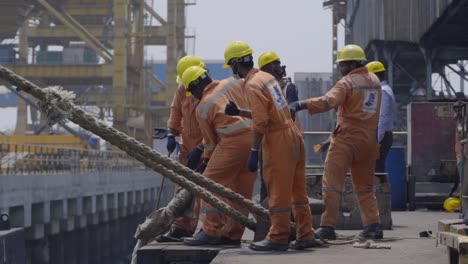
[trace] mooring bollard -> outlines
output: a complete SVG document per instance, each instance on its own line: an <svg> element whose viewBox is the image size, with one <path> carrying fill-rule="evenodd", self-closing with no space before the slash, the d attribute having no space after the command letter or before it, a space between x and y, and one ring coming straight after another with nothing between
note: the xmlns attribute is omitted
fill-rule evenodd
<svg viewBox="0 0 468 264"><path fill-rule="evenodd" d="M0 230L9 230L10 228L10 223L9 216L6 214L1 214L0 217Z"/></svg>

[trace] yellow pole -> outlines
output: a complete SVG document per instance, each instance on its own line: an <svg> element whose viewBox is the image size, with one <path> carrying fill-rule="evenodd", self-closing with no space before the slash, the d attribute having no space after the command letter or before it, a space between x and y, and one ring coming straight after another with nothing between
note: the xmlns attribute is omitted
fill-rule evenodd
<svg viewBox="0 0 468 264"><path fill-rule="evenodd" d="M126 124L127 118L127 102L126 98L127 78L127 35L128 31L127 24L127 16L128 0L113 0L114 2L113 9L114 7L114 40L113 38L114 54L113 64L114 68L112 93L113 111L113 126L117 129L126 133L128 133Z"/></svg>

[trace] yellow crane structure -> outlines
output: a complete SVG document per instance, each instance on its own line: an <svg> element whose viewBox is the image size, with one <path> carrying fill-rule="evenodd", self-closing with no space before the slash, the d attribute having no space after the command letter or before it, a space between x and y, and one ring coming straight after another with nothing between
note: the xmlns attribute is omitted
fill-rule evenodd
<svg viewBox="0 0 468 264"><path fill-rule="evenodd" d="M18 57L17 62L7 66L17 73L43 86L58 85L77 92L77 102L99 107L101 113L111 113L114 127L150 145L153 126L161 126L167 114L171 98L177 86L175 81L177 60L185 55L185 10L187 5L195 3L184 0L167 0L167 18L165 19L152 7L152 1L138 0L3 0L0 9L0 40L16 38ZM166 46L167 83L160 81L145 64L144 53L146 46ZM18 104L18 118L15 134L23 134L28 130L26 101L20 100ZM163 91L154 95L145 83L155 83ZM33 121L39 119L33 110L31 117ZM40 118L44 123L46 117L42 114Z"/></svg>

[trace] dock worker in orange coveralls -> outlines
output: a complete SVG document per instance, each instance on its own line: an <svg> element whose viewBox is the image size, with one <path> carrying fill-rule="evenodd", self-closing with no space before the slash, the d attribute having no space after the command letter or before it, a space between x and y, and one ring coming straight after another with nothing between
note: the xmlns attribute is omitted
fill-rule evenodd
<svg viewBox="0 0 468 264"><path fill-rule="evenodd" d="M292 115L300 110L307 109L311 115L337 108L337 125L331 137L331 141L325 162L324 176L322 182L322 189L325 209L322 215L320 228L316 230L316 234L322 238L331 240L336 239L335 230L341 195L343 190L346 174L350 168L352 179L360 209L362 222L365 228L361 231L360 236L365 238L378 239L383 237L376 197L373 189L375 166L379 151L379 146L377 142L377 131L382 93L380 81L376 75L368 72L363 63L367 60L364 51L358 45L347 45L338 52L337 62L343 77L323 96L297 102L290 105Z"/></svg>
<svg viewBox="0 0 468 264"><path fill-rule="evenodd" d="M286 66L281 64L281 60L279 56L273 51L268 51L259 56L258 61L258 66L260 70L268 73L275 77L280 85L283 95L288 103L289 104L298 101L298 89L294 84L289 77L286 77ZM267 196L266 187L264 186L262 164L262 154L260 150L260 159L259 157L260 165L261 186L260 195L260 201L263 201ZM293 119L296 125L302 134L302 126L298 116L294 116Z"/></svg>
<svg viewBox="0 0 468 264"><path fill-rule="evenodd" d="M175 136L181 136L180 151L178 158L178 162L192 169L196 169L203 153L202 138L202 134L195 116L195 111L200 101L192 96L187 97L185 88L181 82L181 77L184 71L191 66L196 66L205 67L204 61L199 57L188 55L179 60L177 66L177 71L178 75L176 80L179 86L174 96L171 106L171 112L167 124L170 133L168 134L167 149L169 153L173 152L176 147L176 143ZM191 237L194 233L198 224L199 204L199 198L194 198L192 212L193 210L193 217L180 217L175 220L168 232L157 237L155 241L162 242L180 242L182 237ZM176 187L176 192L180 190L180 187Z"/></svg>
<svg viewBox="0 0 468 264"><path fill-rule="evenodd" d="M280 86L274 77L253 67L252 50L248 44L242 41L236 41L227 46L224 53L225 61L224 67L230 67L235 78L245 78L244 90L251 111L253 134L253 140L247 165L250 171L256 172L258 168L258 151L262 143L264 178L268 193L268 198L271 227L265 240L252 243L249 248L256 251L286 251L289 247L299 249L320 246L321 242L314 240L314 231L312 227L312 218L306 190L305 167L305 155L304 142L300 133L293 121L286 101L281 91ZM297 225L296 240L289 243L291 206ZM231 102L226 109L234 108Z"/></svg>
<svg viewBox="0 0 468 264"><path fill-rule="evenodd" d="M231 78L215 82L204 68L195 66L187 69L182 76L183 83L189 93L200 101L196 111L196 116L203 136L204 148L204 160L196 171L203 172L204 176L240 194L246 198L251 200L256 173L249 171L246 165L249 155L252 135L251 120L244 117L224 115L225 105L232 101L244 108L248 107L243 92L243 81ZM240 245L240 240L243 234L245 227L233 219L228 217L202 200L200 211L203 225L201 229L193 238L186 238L183 242L187 245L197 246L202 245ZM224 201L237 210L247 215L249 211L228 200Z"/></svg>

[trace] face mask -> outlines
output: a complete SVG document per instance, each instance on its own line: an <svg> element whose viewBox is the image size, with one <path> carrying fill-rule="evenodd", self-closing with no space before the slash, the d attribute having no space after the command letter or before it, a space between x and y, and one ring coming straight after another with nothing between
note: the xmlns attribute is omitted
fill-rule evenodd
<svg viewBox="0 0 468 264"><path fill-rule="evenodd" d="M281 65L281 71L282 77L284 77L288 74L286 74L286 69L285 71L286 67L284 64L282 67Z"/></svg>
<svg viewBox="0 0 468 264"><path fill-rule="evenodd" d="M233 77L236 79L240 79L242 78L239 73L238 68L238 67L237 63L235 63L231 66L232 74L233 72Z"/></svg>
<svg viewBox="0 0 468 264"><path fill-rule="evenodd" d="M286 76L286 72L285 70L286 66L282 66L281 64L276 62L276 63L271 64L270 68L267 72L271 71L271 74L275 76L280 79Z"/></svg>

